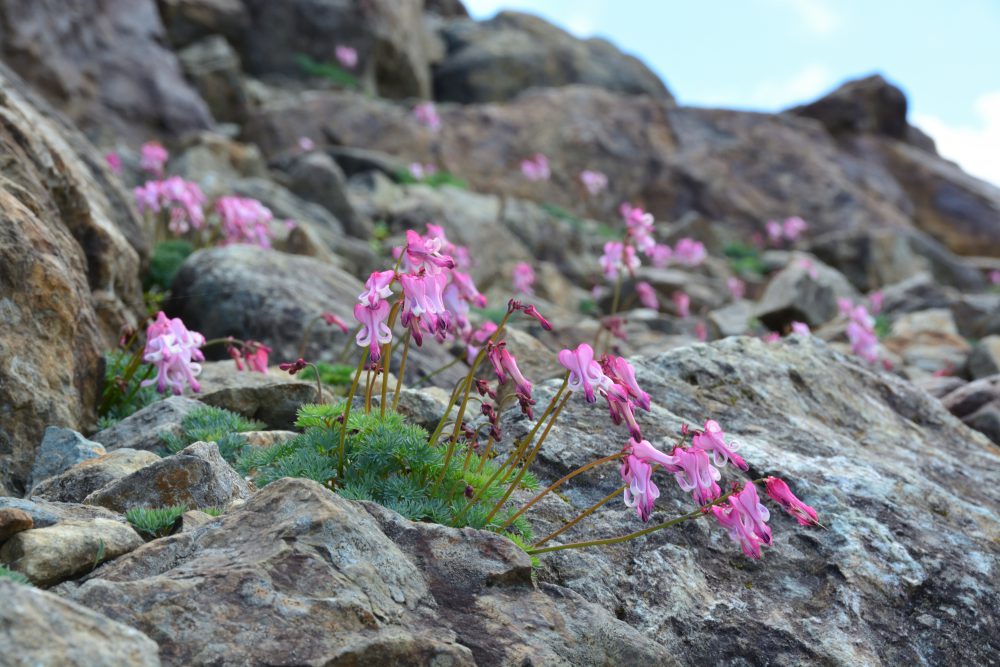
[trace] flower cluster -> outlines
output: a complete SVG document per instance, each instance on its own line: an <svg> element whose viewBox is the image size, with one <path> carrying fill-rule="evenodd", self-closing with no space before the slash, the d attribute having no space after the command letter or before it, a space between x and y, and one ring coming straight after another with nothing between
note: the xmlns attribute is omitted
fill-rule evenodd
<svg viewBox="0 0 1000 667"><path fill-rule="evenodd" d="M437 167L431 163L427 163L413 162L408 167L408 172L415 180L420 181L433 176L437 173Z"/></svg>
<svg viewBox="0 0 1000 667"><path fill-rule="evenodd" d="M551 174L548 160L546 156L540 153L536 154L523 160L520 165L521 171L525 178L533 182L546 181L550 179Z"/></svg>
<svg viewBox="0 0 1000 667"><path fill-rule="evenodd" d="M530 296L534 294L533 286L535 281L535 273L531 265L525 262L521 262L516 264L513 270L513 285L516 293Z"/></svg>
<svg viewBox="0 0 1000 667"><path fill-rule="evenodd" d="M605 277L612 281L624 272L634 276L635 271L641 264L639 252L647 256L654 266L661 267L672 261L691 267L700 265L707 256L707 251L702 243L690 238L681 238L674 247L656 242L653 236L654 217L643 209L624 202L619 209L626 225L626 233L623 241L612 241L605 244L601 264Z"/></svg>
<svg viewBox="0 0 1000 667"><path fill-rule="evenodd" d="M852 352L869 363L874 363L878 358L878 339L875 330L875 321L863 304L854 305L849 299L838 299L838 303L841 314L846 316L849 320L846 330L846 334L851 345Z"/></svg>
<svg viewBox="0 0 1000 667"><path fill-rule="evenodd" d="M247 341L242 344L242 348L232 344L227 345L227 352L234 361L238 371L243 371L246 367L251 371L259 372L266 375L268 371L268 361L271 348L256 341Z"/></svg>
<svg viewBox="0 0 1000 667"><path fill-rule="evenodd" d="M204 207L207 199L197 184L174 175L165 179L149 181L133 190L140 214L149 211L158 213L162 210L169 211L169 221L168 226L171 232L180 235L187 233L191 229L201 229L205 223Z"/></svg>
<svg viewBox="0 0 1000 667"><path fill-rule="evenodd" d="M205 343L205 338L200 333L189 331L180 318L169 319L161 310L155 320L147 329L145 346L142 359L155 367L157 374L156 378L143 381L142 386L156 385L158 392L164 393L169 385L175 395L182 394L185 382L197 393L201 389L195 377L201 373L201 365L195 362L204 361L204 356L200 349Z"/></svg>
<svg viewBox="0 0 1000 667"><path fill-rule="evenodd" d="M422 102L414 107L412 112L415 120L421 125L434 132L440 131L442 124L441 119L433 102Z"/></svg>
<svg viewBox="0 0 1000 667"><path fill-rule="evenodd" d="M337 45L335 48L335 55L339 64L346 69L354 69L358 63L358 55L357 50L349 46L343 45Z"/></svg>
<svg viewBox="0 0 1000 667"><path fill-rule="evenodd" d="M736 301L742 300L746 292L746 284L740 279L734 276L732 276L727 279L727 288L732 298Z"/></svg>
<svg viewBox="0 0 1000 667"><path fill-rule="evenodd" d="M151 141L142 145L140 152L140 166L141 170L157 178L163 178L165 171L165 165L169 158L169 153L159 142Z"/></svg>
<svg viewBox="0 0 1000 667"><path fill-rule="evenodd" d="M782 222L775 220L770 220L766 223L765 228L767 235L769 241L773 244L779 245L785 242L791 243L797 240L808 228L808 224L800 217L789 217Z"/></svg>
<svg viewBox="0 0 1000 667"><path fill-rule="evenodd" d="M268 225L273 219L272 212L260 202L254 199L232 196L226 196L218 199L215 204L215 210L219 218L224 245L243 243L258 245L264 248L271 248L271 233Z"/></svg>
<svg viewBox="0 0 1000 667"><path fill-rule="evenodd" d="M603 172L592 170L583 170L579 176L580 181L590 196L595 196L607 189L608 183L608 178Z"/></svg>

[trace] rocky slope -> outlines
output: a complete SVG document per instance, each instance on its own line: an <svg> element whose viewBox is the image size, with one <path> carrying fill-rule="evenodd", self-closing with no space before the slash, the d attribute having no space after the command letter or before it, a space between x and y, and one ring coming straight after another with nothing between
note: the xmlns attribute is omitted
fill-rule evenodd
<svg viewBox="0 0 1000 667"><path fill-rule="evenodd" d="M646 66L603 40L579 40L537 18L512 11L475 23L458 1L73 0L65 3L11 2L0 6L0 378L0 561L37 586L0 581L0 652L32 664L566 664L993 664L999 651L1000 297L989 276L1000 269L1000 191L938 156L932 140L910 124L902 91L877 75L851 82L810 104L777 115L684 107ZM744 559L723 530L700 519L617 546L545 553L536 567L512 542L493 533L412 522L374 503L347 500L312 481L286 478L258 490L224 460L225 442L187 442L170 455L161 436L180 436L184 418L205 403L260 421L247 439L257 447L289 438L297 407L317 399L315 384L282 374L236 373L230 360L205 363L202 392L155 403L108 429L96 428L105 354L144 315L143 288L153 241L127 190L143 182L136 147L150 138L165 142L172 156L166 170L197 183L210 198L232 194L257 198L274 213L272 250L240 245L201 249L184 261L163 307L207 337L253 338L273 347L272 360L336 361L347 338L335 327L309 324L326 310L348 319L368 272L385 269L405 230L436 224L473 255L470 273L495 308L507 302L518 263L534 266L536 303L555 328L517 320L506 337L541 406L563 376L554 353L595 336L614 297L600 292L602 246L624 233L617 206L627 200L654 213L659 242L696 238L709 250L705 261L643 266L627 282L614 350L631 358L654 409L640 418L644 436L666 450L684 425L715 418L743 447L753 477L780 475L819 512L825 529L805 529L773 511L774 542L760 562ZM574 397L539 455L536 471L543 484L622 446L627 431L609 427L605 410ZM433 428L463 365L426 377L462 350L429 342L410 353L406 381L399 408L412 421ZM617 488L621 479L610 464L579 476L528 514L539 537ZM638 518L617 499L549 544L607 537L639 528ZM841 302L878 309L877 363L863 361ZM135 531L123 512L184 502L189 507L159 537ZM414 161L447 170L467 187L414 183L404 175ZM691 508L664 474L654 522ZM794 216L809 221L805 233L769 243L767 221ZM324 70L344 45L355 49L354 86ZM527 180L519 163L536 152L548 156L551 179ZM583 168L607 173L607 190L589 197L579 179ZM502 451L526 426L513 410L503 415ZM412 112L421 100L437 101L438 130ZM633 297L641 280L658 303L655 309ZM125 167L116 175L100 154L113 149ZM809 324L813 333L787 335L794 321Z"/></svg>

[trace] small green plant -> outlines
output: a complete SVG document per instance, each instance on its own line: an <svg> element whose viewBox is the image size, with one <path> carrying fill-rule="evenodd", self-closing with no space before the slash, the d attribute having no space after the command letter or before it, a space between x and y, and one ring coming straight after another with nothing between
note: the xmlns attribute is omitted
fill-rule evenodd
<svg viewBox="0 0 1000 667"><path fill-rule="evenodd" d="M259 487L284 477L304 477L330 486L346 498L377 502L412 520L499 530L512 512L501 512L489 517L491 506L502 499L505 489L503 485L489 483L498 472L498 465L491 459L481 459L476 452L460 448L446 464L444 447L429 447L427 431L406 423L399 413L373 411L367 414L357 411L349 413L344 449L343 476L338 471L341 431L339 419L345 406L307 405L301 408L296 425L305 430L301 436L266 448L248 448L235 465L239 471L254 478ZM519 516L507 529L529 541L532 533L526 521ZM535 488L538 480L526 474L518 485L523 488ZM481 492L480 503L470 506L470 499Z"/></svg>
<svg viewBox="0 0 1000 667"><path fill-rule="evenodd" d="M224 508L218 507L206 507L199 510L208 515L215 517L221 516L224 512Z"/></svg>
<svg viewBox="0 0 1000 667"><path fill-rule="evenodd" d="M876 335L881 340L890 334L891 324L888 318L885 314L880 314L875 316L874 328Z"/></svg>
<svg viewBox="0 0 1000 667"><path fill-rule="evenodd" d="M139 534L148 539L154 539L165 536L171 531L177 520L188 509L183 505L177 505L159 508L134 508L126 511L125 516L127 520Z"/></svg>
<svg viewBox="0 0 1000 667"><path fill-rule="evenodd" d="M723 250L723 254L728 258L730 266L734 273L751 277L758 277L763 275L765 271L765 265L762 258L760 250L752 246L742 243L729 243Z"/></svg>
<svg viewBox="0 0 1000 667"><path fill-rule="evenodd" d="M311 76L326 79L340 86L347 88L358 88L358 80L350 73L338 66L330 63L324 63L317 61L305 54L298 54L295 59L296 63L303 71Z"/></svg>
<svg viewBox="0 0 1000 667"><path fill-rule="evenodd" d="M240 433L262 429L264 425L247 419L236 413L216 407L204 406L196 409L186 416L181 423L182 434L165 434L161 436L168 451L175 453L196 442L216 442L223 458L233 463L239 457L246 445L246 440Z"/></svg>
<svg viewBox="0 0 1000 667"><path fill-rule="evenodd" d="M153 250L149 268L144 281L144 290L158 290L164 292L170 289L174 278L179 271L183 263L194 250L193 243L179 238L158 243Z"/></svg>
<svg viewBox="0 0 1000 667"><path fill-rule="evenodd" d="M333 386L347 386L351 384L355 368L353 366L341 364L332 364L320 361L315 363L315 365L319 372L320 380L324 385ZM311 367L307 367L298 373L303 380L312 380L316 378L316 371Z"/></svg>
<svg viewBox="0 0 1000 667"><path fill-rule="evenodd" d="M105 353L105 369L103 399L99 411L98 429L102 429L110 427L144 407L161 400L164 396L157 393L154 386L141 387L141 382L151 375L153 367L140 364L141 358L125 350L120 349Z"/></svg>
<svg viewBox="0 0 1000 667"><path fill-rule="evenodd" d="M26 576L19 572L10 569L0 564L0 579L5 579L13 581L20 584L31 585L30 581Z"/></svg>
<svg viewBox="0 0 1000 667"><path fill-rule="evenodd" d="M399 183L406 184L422 184L437 188L448 186L466 190L468 189L468 185L466 181L445 170L437 170L430 174L418 179L407 170L399 170L396 174L396 178Z"/></svg>

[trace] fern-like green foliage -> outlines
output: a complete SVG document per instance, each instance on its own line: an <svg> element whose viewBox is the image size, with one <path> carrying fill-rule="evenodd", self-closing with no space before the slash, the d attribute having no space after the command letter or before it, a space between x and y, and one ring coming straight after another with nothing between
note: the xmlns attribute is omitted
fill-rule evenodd
<svg viewBox="0 0 1000 667"><path fill-rule="evenodd" d="M326 79L341 87L350 88L358 88L358 82L355 76L340 67L330 63L322 63L304 54L298 54L295 59L296 63L303 71L311 76Z"/></svg>
<svg viewBox="0 0 1000 667"><path fill-rule="evenodd" d="M407 170L399 170L396 174L396 179L399 183L406 184L422 184L437 188L448 186L460 189L467 190L468 186L466 181L447 171L443 170L439 170L420 179L416 178Z"/></svg>
<svg viewBox="0 0 1000 667"><path fill-rule="evenodd" d="M228 461L233 462L239 457L246 446L246 439L239 433L263 429L263 424L248 420L236 413L219 408L208 406L196 408L181 421L182 434L178 435L172 434L165 434L161 436L168 451L175 453L196 442L203 441L213 441L217 443L221 455Z"/></svg>
<svg viewBox="0 0 1000 667"><path fill-rule="evenodd" d="M139 534L148 539L153 539L165 536L170 532L177 520L188 509L183 505L158 508L134 508L126 511L125 516L127 520Z"/></svg>
<svg viewBox="0 0 1000 667"><path fill-rule="evenodd" d="M223 514L224 509L219 507L204 507L199 510L213 517L217 517Z"/></svg>
<svg viewBox="0 0 1000 667"><path fill-rule="evenodd" d="M161 242L154 247L150 261L149 269L144 280L144 290L150 290L157 289L164 292L170 289L173 279L179 271L183 263L194 250L193 245L188 241L180 239L174 239Z"/></svg>
<svg viewBox="0 0 1000 667"><path fill-rule="evenodd" d="M506 508L491 518L487 517L507 488L506 484L487 485L499 466L492 458L485 461L459 444L445 469L446 446L430 447L426 430L407 423L401 415L390 411L383 417L376 411L366 415L360 410L352 410L348 418L343 477L338 475L341 428L340 417L345 407L341 405L306 405L300 409L296 425L304 431L299 437L264 448L247 448L236 464L237 471L252 477L259 487L286 476L304 477L330 486L346 498L377 502L412 520L497 530L514 511ZM507 529L530 541L532 531L522 516ZM520 485L526 488L537 486L537 479L527 473ZM470 509L465 508L477 493L482 497Z"/></svg>
<svg viewBox="0 0 1000 667"><path fill-rule="evenodd" d="M765 267L760 250L752 246L742 243L730 243L723 250L723 254L728 258L731 269L738 274L751 277L758 277L764 274Z"/></svg>
<svg viewBox="0 0 1000 667"><path fill-rule="evenodd" d="M339 364L332 364L325 362L315 362L320 374L320 380L324 385L331 386L347 386L351 385L356 368L354 366ZM310 365L298 373L303 380L314 380L316 377L316 373Z"/></svg>
<svg viewBox="0 0 1000 667"><path fill-rule="evenodd" d="M0 579L5 579L13 581L20 584L31 585L30 581L26 576L19 572L10 569L0 564Z"/></svg>
<svg viewBox="0 0 1000 667"><path fill-rule="evenodd" d="M112 392L118 397L105 412L99 415L98 425L100 429L109 428L140 409L165 398L155 390L155 386L142 387L141 382L148 377L152 377L154 370L149 364L139 364L138 369L124 387L119 386L119 379L124 377L128 366L132 358L132 354L122 350L115 350L105 354L104 392Z"/></svg>

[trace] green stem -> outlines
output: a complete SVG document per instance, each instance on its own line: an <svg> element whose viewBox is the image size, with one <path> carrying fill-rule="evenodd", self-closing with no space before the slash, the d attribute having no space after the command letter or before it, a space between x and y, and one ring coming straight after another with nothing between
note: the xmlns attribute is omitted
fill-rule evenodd
<svg viewBox="0 0 1000 667"><path fill-rule="evenodd" d="M394 392L392 407L393 413L397 410L400 394L402 382L406 367L411 338L411 330L408 328L404 338L403 350L401 354L401 361L398 373L397 380Z"/></svg>
<svg viewBox="0 0 1000 667"><path fill-rule="evenodd" d="M527 448L533 441L535 436L542 425L555 408L558 402L562 396L568 384L569 373L567 372L559 389L549 402L542 414L526 437L522 439L518 446L501 467L501 471L506 467L508 470L502 481L505 482Z"/></svg>
<svg viewBox="0 0 1000 667"><path fill-rule="evenodd" d="M477 468L476 473L481 473L487 459L492 450L494 443L494 439L492 435L488 438L488 442L483 454L480 457L480 462Z"/></svg>
<svg viewBox="0 0 1000 667"><path fill-rule="evenodd" d="M392 339L390 337L390 341L384 345L382 350L383 370L380 405L380 416L385 417L385 408L387 396L388 378L388 372L391 366ZM388 326L390 333L394 325L402 302L401 298L393 304L388 321Z"/></svg>
<svg viewBox="0 0 1000 667"><path fill-rule="evenodd" d="M502 524L499 530L504 530L515 520L540 500L547 494L567 481L584 472L604 463L619 459L623 453L615 453L589 463L580 467L564 476L555 482L538 494Z"/></svg>
<svg viewBox="0 0 1000 667"><path fill-rule="evenodd" d="M346 405L342 416L343 420L339 444L338 480L342 480L344 472L345 446L347 428L349 415L353 401L360 379L361 373L367 360L369 350L366 346L364 349L353 380L351 388L348 394Z"/></svg>
<svg viewBox="0 0 1000 667"><path fill-rule="evenodd" d="M457 402L457 397L463 385L460 381L454 388L451 395L447 406L437 426L428 441L430 447L435 445L440 434L447 422L447 419L450 414L451 410Z"/></svg>
<svg viewBox="0 0 1000 667"><path fill-rule="evenodd" d="M591 514L599 508L623 492L627 485L623 485L609 494L560 528L534 544L533 549L556 537L576 524Z"/></svg>

